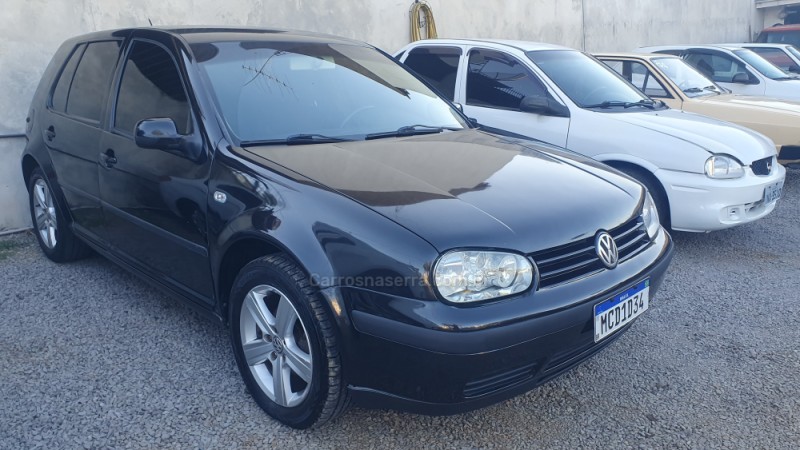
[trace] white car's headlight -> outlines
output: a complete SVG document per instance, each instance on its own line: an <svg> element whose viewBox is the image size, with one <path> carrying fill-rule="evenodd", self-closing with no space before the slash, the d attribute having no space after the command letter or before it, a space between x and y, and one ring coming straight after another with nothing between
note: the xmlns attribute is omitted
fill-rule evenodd
<svg viewBox="0 0 800 450"><path fill-rule="evenodd" d="M439 293L445 300L455 303L466 303L499 298L524 291L530 287L534 278L534 268L530 261L523 256L511 253L491 251L451 251L441 256L435 266L434 271L434 278L435 286Z"/></svg>
<svg viewBox="0 0 800 450"><path fill-rule="evenodd" d="M642 211L642 216L644 224L646 227L648 236L652 239L655 237L660 227L658 212L656 205L649 192L646 193Z"/></svg>
<svg viewBox="0 0 800 450"><path fill-rule="evenodd" d="M724 179L738 178L744 176L744 169L741 163L733 157L729 155L720 154L711 156L705 163L705 172L707 176L711 178Z"/></svg>

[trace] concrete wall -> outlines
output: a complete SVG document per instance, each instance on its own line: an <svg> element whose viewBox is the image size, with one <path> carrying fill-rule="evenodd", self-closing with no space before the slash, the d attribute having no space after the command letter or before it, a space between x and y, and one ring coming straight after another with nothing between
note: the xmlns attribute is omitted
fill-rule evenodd
<svg viewBox="0 0 800 450"><path fill-rule="evenodd" d="M331 33L367 41L392 52L409 41L409 11L411 0L214 0L139 0L135 2L108 0L4 0L0 17L0 135L22 132L29 102L42 71L59 44L68 37L100 29L148 25L148 18L154 24L203 24L273 26ZM751 36L755 14L752 0L485 0L481 1L451 0L430 0L440 37L490 37L534 40L561 44L590 51L609 50L628 50L638 46L680 42L693 43L746 40ZM0 231L29 226L25 195L17 162L25 140L0 138Z"/></svg>

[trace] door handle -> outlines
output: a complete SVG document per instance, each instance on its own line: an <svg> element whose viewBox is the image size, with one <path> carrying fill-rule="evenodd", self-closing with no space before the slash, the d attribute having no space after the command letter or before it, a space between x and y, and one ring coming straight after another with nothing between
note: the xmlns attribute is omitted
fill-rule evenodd
<svg viewBox="0 0 800 450"><path fill-rule="evenodd" d="M112 168L118 161L113 150L108 148L104 153L101 153L99 159L102 164L107 168Z"/></svg>
<svg viewBox="0 0 800 450"><path fill-rule="evenodd" d="M50 126L45 132L46 138L48 141L52 141L56 136L55 130L53 126Z"/></svg>

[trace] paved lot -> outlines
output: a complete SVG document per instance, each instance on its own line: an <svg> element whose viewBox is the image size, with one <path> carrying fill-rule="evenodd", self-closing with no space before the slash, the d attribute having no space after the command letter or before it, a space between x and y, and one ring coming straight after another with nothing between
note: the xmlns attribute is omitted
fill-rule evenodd
<svg viewBox="0 0 800 450"><path fill-rule="evenodd" d="M260 411L245 391L229 349L227 331L97 256L70 265L56 265L43 258L30 234L20 234L0 239L0 447L10 449L39 448L309 448L381 447L470 448L554 447L571 448L797 448L800 443L800 298L800 171L789 172L784 199L774 214L759 223L709 235L676 234L677 253L662 289L652 307L624 337L595 358L560 379L523 396L477 412L442 418L355 409L322 430L299 432L279 426Z"/></svg>

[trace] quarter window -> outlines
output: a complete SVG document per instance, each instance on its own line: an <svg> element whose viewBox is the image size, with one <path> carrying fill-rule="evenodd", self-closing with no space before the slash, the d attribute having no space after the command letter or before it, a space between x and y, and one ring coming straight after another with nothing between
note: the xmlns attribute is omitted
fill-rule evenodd
<svg viewBox="0 0 800 450"><path fill-rule="evenodd" d="M522 99L527 96L540 97L547 96L547 91L544 85L524 65L514 58L499 52L486 50L472 50L469 55L469 65L467 77L466 96L466 103L470 105L518 111Z"/></svg>
<svg viewBox="0 0 800 450"><path fill-rule="evenodd" d="M127 133L132 133L137 123L142 120L152 118L172 118L180 134L190 134L190 109L180 75L172 58L162 47L148 42L136 41L129 52L120 84L115 115L115 127Z"/></svg>
<svg viewBox="0 0 800 450"><path fill-rule="evenodd" d="M75 49L67 61L57 82L51 100L51 106L55 111L66 112L66 108L69 89L73 79L78 62L86 45L82 44Z"/></svg>
<svg viewBox="0 0 800 450"><path fill-rule="evenodd" d="M102 41L88 44L79 62L73 78L66 102L66 113L95 121L99 121L107 99L108 88L115 68L119 53L120 41Z"/></svg>
<svg viewBox="0 0 800 450"><path fill-rule="evenodd" d="M458 70L459 61L462 53L460 48L438 47L419 47L410 51L407 58L404 63L442 93L446 97L451 100L454 100L456 78Z"/></svg>

